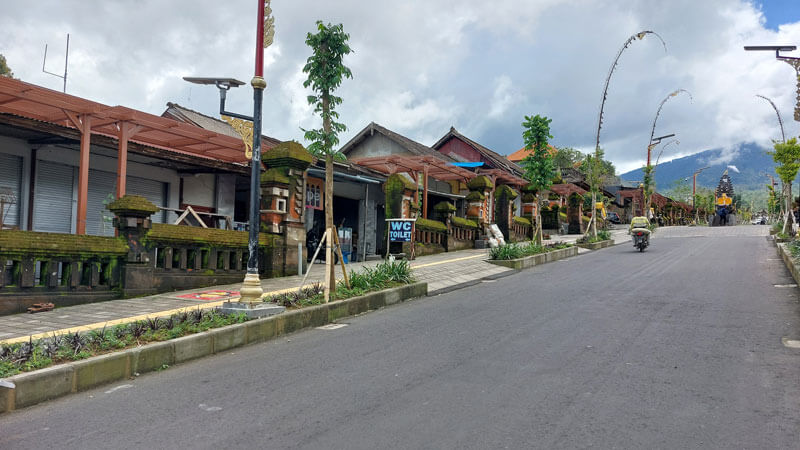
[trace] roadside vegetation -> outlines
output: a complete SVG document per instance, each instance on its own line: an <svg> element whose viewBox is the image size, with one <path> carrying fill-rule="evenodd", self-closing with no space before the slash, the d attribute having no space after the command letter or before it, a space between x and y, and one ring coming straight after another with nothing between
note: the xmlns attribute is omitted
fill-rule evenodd
<svg viewBox="0 0 800 450"><path fill-rule="evenodd" d="M382 262L374 267L365 267L350 274L350 289L342 280L338 283L334 299L339 300L362 295L371 292L413 283L415 281L409 262L404 260ZM298 290L265 297L263 301L273 303L290 308L300 308L324 303L324 286L318 282Z"/></svg>
<svg viewBox="0 0 800 450"><path fill-rule="evenodd" d="M207 310L199 309L183 312L164 318L155 317L83 333L78 332L53 336L35 340L31 338L28 342L5 345L0 345L0 378L59 364L83 359L128 348L136 347L151 342L164 341L233 324L246 322L248 318L243 313L227 314L215 309ZM386 261L372 268L364 268L351 274L349 288L340 281L335 295L337 300L358 296L366 293L413 283L412 269L407 261ZM276 303L291 308L298 308L324 303L324 286L318 282L299 290L264 298L264 301Z"/></svg>
<svg viewBox="0 0 800 450"><path fill-rule="evenodd" d="M572 247L572 244L562 242L551 244L545 246L539 245L534 242L530 242L525 244L507 244L498 246L490 250L490 259L495 260L512 260L565 248Z"/></svg>
<svg viewBox="0 0 800 450"><path fill-rule="evenodd" d="M38 369L61 363L79 360L123 349L139 346L148 342L163 341L241 322L248 320L244 314L226 314L217 310L205 310L199 309L175 314L167 318L152 318L83 333L78 332L53 336L36 340L31 339L27 342L8 345L0 345L0 378Z"/></svg>
<svg viewBox="0 0 800 450"><path fill-rule="evenodd" d="M586 243L594 243L612 239L610 233L608 230L598 230L596 236L589 234L585 235L578 239L577 243L583 244Z"/></svg>

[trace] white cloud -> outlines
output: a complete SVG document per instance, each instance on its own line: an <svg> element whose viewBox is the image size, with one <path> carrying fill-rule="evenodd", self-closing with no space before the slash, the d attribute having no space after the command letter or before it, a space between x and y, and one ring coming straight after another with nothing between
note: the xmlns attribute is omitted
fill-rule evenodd
<svg viewBox="0 0 800 450"><path fill-rule="evenodd" d="M777 31L765 29L762 15L748 0L673 0L668 3L597 0L422 0L365 2L354 0L327 2L297 0L272 4L276 22L275 44L266 53L265 131L279 138L303 140L299 127L317 127L319 120L307 104L301 69L310 52L304 42L316 19L343 24L355 53L344 59L355 75L336 92L345 100L338 112L350 129L340 138L343 143L372 120L422 142L430 145L453 125L470 137L503 154L522 147L520 122L524 115L541 114L552 118L553 144L593 150L602 84L615 53L629 35L645 28L658 32L669 46L667 55L652 37L633 43L623 54L609 89L600 143L620 171L643 165L652 120L659 101L668 93L681 87L693 93L694 103L675 98L664 106L656 132L676 133L682 145L669 147L661 161L711 148L735 149L739 143L754 141L766 147L780 135L772 108L754 94L772 97L782 114L790 137L800 131L792 116L795 92L794 70L768 53L744 53L743 44L800 43L800 23L781 25ZM0 18L0 49L18 78L58 90L61 81L40 71L43 43L49 42L49 69L58 72L66 32L72 33L68 92L108 104L121 104L160 115L167 101L178 102L207 114L216 115L217 89L187 85L181 76L231 76L247 82L252 76L255 20L249 0L230 0L223 9L210 0L191 0L120 2L77 2L5 0ZM228 109L247 113L253 110L249 86L229 92Z"/></svg>

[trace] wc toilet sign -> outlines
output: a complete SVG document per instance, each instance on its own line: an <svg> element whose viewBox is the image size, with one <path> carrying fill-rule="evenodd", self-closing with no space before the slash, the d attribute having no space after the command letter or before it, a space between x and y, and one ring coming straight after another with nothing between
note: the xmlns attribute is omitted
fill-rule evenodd
<svg viewBox="0 0 800 450"><path fill-rule="evenodd" d="M415 219L387 219L389 227L389 235L388 237L390 242L411 242L413 238L414 224Z"/></svg>

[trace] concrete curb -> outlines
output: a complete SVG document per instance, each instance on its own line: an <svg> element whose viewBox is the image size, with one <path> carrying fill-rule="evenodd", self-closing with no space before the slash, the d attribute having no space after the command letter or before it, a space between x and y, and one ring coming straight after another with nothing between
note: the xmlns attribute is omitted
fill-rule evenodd
<svg viewBox="0 0 800 450"><path fill-rule="evenodd" d="M800 269L797 264L792 258L791 253L786 249L786 245L781 243L776 244L777 248L778 255L782 258L787 268L790 272L796 283L800 286Z"/></svg>
<svg viewBox="0 0 800 450"><path fill-rule="evenodd" d="M14 388L0 387L0 414L40 403L56 398L148 372L164 369L170 365L207 356L241 346L263 342L286 334L336 321L341 318L356 315L418 297L427 296L427 283L421 282L342 300L219 328L167 341L152 343L139 347L15 375L5 380L14 384Z"/></svg>
<svg viewBox="0 0 800 450"><path fill-rule="evenodd" d="M615 245L615 241L613 239L605 240L593 243L581 243L575 244L579 247L591 250L596 250L608 247Z"/></svg>
<svg viewBox="0 0 800 450"><path fill-rule="evenodd" d="M578 246L569 247L569 248L559 249L554 251L512 260L488 260L489 263L506 267L516 270L520 270L532 267L546 263L578 255Z"/></svg>
<svg viewBox="0 0 800 450"><path fill-rule="evenodd" d="M484 277L448 286L431 291L428 292L427 296L434 296L450 292L479 284L484 281L490 280L494 280L509 276L517 272L513 270L502 272L494 274Z"/></svg>

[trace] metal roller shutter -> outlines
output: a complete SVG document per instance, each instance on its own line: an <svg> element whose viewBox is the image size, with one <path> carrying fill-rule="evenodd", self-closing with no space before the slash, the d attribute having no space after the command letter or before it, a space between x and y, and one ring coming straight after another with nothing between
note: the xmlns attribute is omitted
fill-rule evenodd
<svg viewBox="0 0 800 450"><path fill-rule="evenodd" d="M17 227L20 225L19 220L19 205L21 201L22 158L17 156L0 153L0 194L9 194L14 199L15 203L8 205L4 205L0 214L3 218L3 227Z"/></svg>
<svg viewBox="0 0 800 450"><path fill-rule="evenodd" d="M33 227L34 231L70 233L73 220L72 211L73 178L76 170L71 166L45 161L37 161L37 171L34 198Z"/></svg>
<svg viewBox="0 0 800 450"><path fill-rule="evenodd" d="M157 206L163 207L167 205L167 184L163 182L136 177L128 176L126 190L128 194L137 195L144 197ZM160 211L151 216L152 221L158 223L164 223L165 219L165 211Z"/></svg>
<svg viewBox="0 0 800 450"><path fill-rule="evenodd" d="M86 226L86 233L90 235L109 236L114 236L113 218L115 215L106 209L106 204L114 202L116 193L116 174L114 173L90 169L89 174Z"/></svg>

